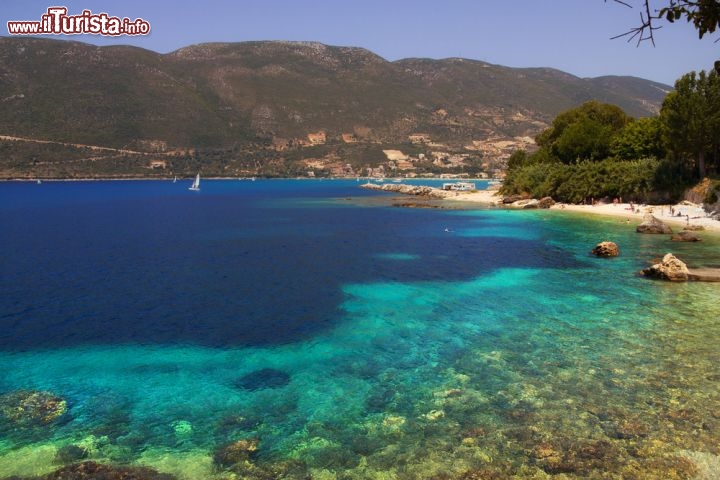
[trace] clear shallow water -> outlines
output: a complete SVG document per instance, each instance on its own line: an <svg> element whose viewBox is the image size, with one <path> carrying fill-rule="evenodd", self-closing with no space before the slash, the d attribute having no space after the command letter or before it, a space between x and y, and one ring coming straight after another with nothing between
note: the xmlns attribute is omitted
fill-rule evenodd
<svg viewBox="0 0 720 480"><path fill-rule="evenodd" d="M692 264L720 264L719 242L709 236L702 245L672 244L664 237L638 235L624 223L555 212L476 210L399 209L368 201L378 196L346 181L208 181L199 194L171 182L86 182L0 185L3 263L0 267L0 395L27 389L50 392L67 400L67 413L44 425L17 424L5 410L0 432L0 477L42 475L60 467L64 446L79 445L87 459L119 465L143 465L184 478L229 478L230 472L258 479L281 474L291 478L539 478L559 472L573 478L686 478L711 474L718 463L720 416L720 352L713 340L720 334L717 284L660 284L633 275L650 260L672 250ZM258 441L247 461L230 465L217 461L217 450L236 440ZM605 238L618 242L623 253L619 259L594 259L587 252Z"/></svg>

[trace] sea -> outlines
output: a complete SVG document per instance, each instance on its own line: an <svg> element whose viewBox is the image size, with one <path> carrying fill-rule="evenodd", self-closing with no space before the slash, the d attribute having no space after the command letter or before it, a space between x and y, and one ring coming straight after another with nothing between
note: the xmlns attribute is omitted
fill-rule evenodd
<svg viewBox="0 0 720 480"><path fill-rule="evenodd" d="M0 182L0 478L96 478L91 476L51 476L86 464L136 472L133 478L222 479L369 479L720 478L720 284L660 282L641 277L637 272L670 251L693 267L720 267L720 237L702 231L702 243L672 243L666 235L636 234L635 221L552 210L511 210L441 201L407 207L408 198L361 188L357 180L204 180L198 193L185 181L60 181ZM619 244L620 257L596 259L589 250L605 239Z"/></svg>

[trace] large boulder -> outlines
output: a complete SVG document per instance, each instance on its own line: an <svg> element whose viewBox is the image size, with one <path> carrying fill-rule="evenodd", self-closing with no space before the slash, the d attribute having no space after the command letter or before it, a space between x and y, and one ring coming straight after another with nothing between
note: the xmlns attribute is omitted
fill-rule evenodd
<svg viewBox="0 0 720 480"><path fill-rule="evenodd" d="M556 203L552 198L552 197L547 196L542 198L538 201L538 208L543 209L548 209Z"/></svg>
<svg viewBox="0 0 720 480"><path fill-rule="evenodd" d="M619 249L618 245L613 242L609 241L603 241L596 245L591 252L593 254L600 257L613 257L619 255Z"/></svg>
<svg viewBox="0 0 720 480"><path fill-rule="evenodd" d="M672 281L685 281L689 280L689 271L685 263L680 260L671 253L667 253L663 258L661 262L652 266L642 270L641 274L648 277Z"/></svg>
<svg viewBox="0 0 720 480"><path fill-rule="evenodd" d="M669 234L673 233L671 228L668 225L656 218L650 213L646 213L643 217L642 223L635 228L638 233L653 234Z"/></svg>

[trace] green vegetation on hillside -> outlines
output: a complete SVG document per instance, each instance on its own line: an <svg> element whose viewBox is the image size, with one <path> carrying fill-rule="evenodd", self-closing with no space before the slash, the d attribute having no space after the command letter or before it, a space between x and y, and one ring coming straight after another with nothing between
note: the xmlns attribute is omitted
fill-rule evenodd
<svg viewBox="0 0 720 480"><path fill-rule="evenodd" d="M655 115L669 86L632 77L579 78L550 68L514 69L466 59L407 59L390 62L362 48L333 47L311 42L254 42L193 45L165 55L130 46L99 47L71 41L13 37L0 38L0 100L0 135L64 143L99 146L140 152L178 155L174 159L189 169L197 164L214 176L238 170L278 175L304 171L301 160L313 157L314 144L307 137L322 131L341 161L359 167L385 160L380 151L401 144L405 154L411 133L427 134L434 150L464 153L474 142L508 140L536 135L557 113L592 99L619 105L630 114L639 117ZM145 155L137 156L122 173L113 153L93 152L89 161L71 162L65 170L55 163L44 171L85 176L147 174ZM0 176L43 175L43 171L32 167L32 156L44 161L44 145L14 145L13 161L0 157ZM343 136L354 136L354 145L343 146ZM222 160L215 158L222 152L231 152ZM68 161L78 152L69 152Z"/></svg>
<svg viewBox="0 0 720 480"><path fill-rule="evenodd" d="M531 155L519 150L510 157L503 192L507 194L529 194L536 197L552 196L556 200L576 203L606 197L642 201L676 198L686 187L709 173L716 174L720 166L720 80L717 72L703 73L689 73L676 82L675 90L666 97L659 116L633 120L616 106L594 102L589 102L558 115L551 126L537 136L538 151Z"/></svg>

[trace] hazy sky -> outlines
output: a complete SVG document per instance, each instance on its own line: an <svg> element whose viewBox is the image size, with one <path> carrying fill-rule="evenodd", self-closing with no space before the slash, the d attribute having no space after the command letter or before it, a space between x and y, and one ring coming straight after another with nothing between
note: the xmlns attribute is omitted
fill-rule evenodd
<svg viewBox="0 0 720 480"><path fill-rule="evenodd" d="M131 0L116 2L96 0L43 1L33 0L1 0L0 4L1 32L6 36L8 20L39 20L50 6L67 6L69 15L78 15L84 9L132 20L142 18L151 24L151 34L139 37L66 36L62 38L97 44L129 44L164 53L195 43L261 40L310 40L332 45L364 47L389 60L411 57L447 58L462 57L515 67L553 67L581 77L608 75L631 75L671 84L689 70L709 70L720 56L719 34L699 40L696 31L684 21L666 25L656 33L656 47L609 39L639 24L640 0L625 0L636 6L633 10L609 0L463 0L398 0L234 0L173 1ZM651 0L659 7L668 1Z"/></svg>

